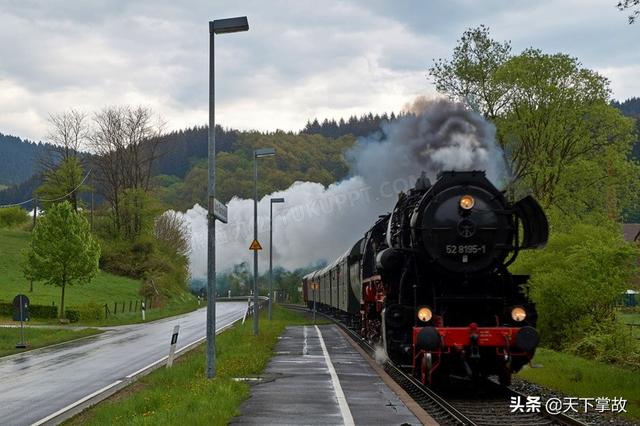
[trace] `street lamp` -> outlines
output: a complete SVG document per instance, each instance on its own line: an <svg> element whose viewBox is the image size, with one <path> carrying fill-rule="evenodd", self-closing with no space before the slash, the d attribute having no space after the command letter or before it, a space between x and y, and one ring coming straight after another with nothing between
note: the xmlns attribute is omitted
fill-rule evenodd
<svg viewBox="0 0 640 426"><path fill-rule="evenodd" d="M273 232L273 203L283 203L285 202L284 198L270 198L270 230L269 263L269 296L268 315L268 319L272 321L272 303L273 293L272 289L273 275L272 265L273 255L273 246L272 242Z"/></svg>
<svg viewBox="0 0 640 426"><path fill-rule="evenodd" d="M215 20L209 22L210 41L209 74L209 118L208 141L208 211L207 220L208 224L207 279L207 317L206 322L207 354L206 377L211 378L215 377L216 370L215 347L216 322L215 317L215 281L216 277L215 264L215 219L221 217L213 213L216 211L215 188L215 116L214 51L214 35L233 32L245 31L249 29L247 17L235 17L226 19Z"/></svg>
<svg viewBox="0 0 640 426"><path fill-rule="evenodd" d="M257 234L258 230L257 223L257 205L258 201L257 182L257 159L265 157L274 156L275 154L275 149L271 148L262 148L254 151L254 241L257 241ZM254 249L254 286L253 290L254 304L254 328L253 332L256 337L259 333L259 322L258 315L259 317L258 296L258 249Z"/></svg>

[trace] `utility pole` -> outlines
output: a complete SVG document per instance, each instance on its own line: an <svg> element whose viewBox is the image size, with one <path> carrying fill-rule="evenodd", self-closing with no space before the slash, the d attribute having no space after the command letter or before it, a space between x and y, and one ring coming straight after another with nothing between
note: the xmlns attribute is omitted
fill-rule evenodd
<svg viewBox="0 0 640 426"><path fill-rule="evenodd" d="M215 134L215 117L214 50L214 35L249 30L247 17L226 18L209 22L209 102L208 154L208 209L207 220L208 232L207 255L207 288L206 347L206 378L214 378L216 374L215 335L216 331L215 308L216 287L215 282L216 277L215 258L215 222L216 218L215 181L215 157L216 153Z"/></svg>
<svg viewBox="0 0 640 426"><path fill-rule="evenodd" d="M270 201L270 228L269 267L269 292L268 319L272 321L273 287L273 203L284 203L284 198L272 198Z"/></svg>

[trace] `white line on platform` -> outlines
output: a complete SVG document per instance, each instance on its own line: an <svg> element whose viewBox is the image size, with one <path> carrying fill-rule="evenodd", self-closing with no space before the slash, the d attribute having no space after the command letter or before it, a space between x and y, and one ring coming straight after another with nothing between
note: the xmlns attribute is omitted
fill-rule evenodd
<svg viewBox="0 0 640 426"><path fill-rule="evenodd" d="M303 350L302 352L303 356L309 355L308 354L307 333L307 327L305 326L303 326L303 333L304 337L303 346Z"/></svg>
<svg viewBox="0 0 640 426"><path fill-rule="evenodd" d="M326 363L329 370L333 385L336 395L343 420L345 426L354 426L354 421L339 380L339 379L332 363L320 330L317 325L315 327L318 334Z"/></svg>

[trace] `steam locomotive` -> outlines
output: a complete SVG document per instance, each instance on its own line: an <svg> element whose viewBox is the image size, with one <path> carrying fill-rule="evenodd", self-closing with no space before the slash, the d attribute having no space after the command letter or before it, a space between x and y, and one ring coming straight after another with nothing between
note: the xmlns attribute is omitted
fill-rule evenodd
<svg viewBox="0 0 640 426"><path fill-rule="evenodd" d="M483 171L441 172L433 185L423 173L411 190L400 194L392 212L380 217L364 236L345 253L326 267L308 274L302 280L304 298L309 307L333 311L343 316L370 342L381 347L384 354L397 364L409 369L425 384L445 383L452 375L475 379L496 374L501 384L509 385L512 373L520 370L533 356L540 339L535 327L537 314L523 287L529 276L512 274L507 269L522 249L543 248L548 238L548 222L540 205L530 195L512 204L487 178Z"/></svg>

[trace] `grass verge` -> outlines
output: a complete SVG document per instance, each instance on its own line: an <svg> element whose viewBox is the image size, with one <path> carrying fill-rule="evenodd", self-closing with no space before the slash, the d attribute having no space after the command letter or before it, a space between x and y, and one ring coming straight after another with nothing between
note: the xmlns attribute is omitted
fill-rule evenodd
<svg viewBox="0 0 640 426"><path fill-rule="evenodd" d="M91 321L82 320L72 325L101 326L110 326L132 324L152 321L193 311L201 307L205 307L206 303L202 302L199 306L197 300L192 296L184 294L184 297L173 299L168 302L161 308L147 309L145 315L145 321L142 320L141 312L126 312L115 315L111 315L107 318L103 318L99 320Z"/></svg>
<svg viewBox="0 0 640 426"><path fill-rule="evenodd" d="M0 328L0 357L27 351L27 350L34 349L84 337L102 333L102 330L92 329L92 328L76 330L72 329L33 328L32 328L26 326L24 330L25 339L29 346L27 349L16 349L15 346L20 340L20 328Z"/></svg>
<svg viewBox="0 0 640 426"><path fill-rule="evenodd" d="M201 307L207 306L205 304L199 305L194 297L185 294L183 297L171 300L161 308L147 309L145 321L142 321L141 311L119 313L115 315L111 314L108 318L103 318L99 320L80 320L71 324L73 326L104 327L131 324L147 322L191 312ZM29 321L30 324L39 325L60 325L58 319L48 319L34 318ZM13 321L11 317L6 317L0 316L0 324L20 324L17 322Z"/></svg>
<svg viewBox="0 0 640 426"><path fill-rule="evenodd" d="M547 349L539 348L536 352L534 363L542 364L542 368L531 368L525 367L517 376L550 389L558 390L568 396L589 398L606 397L621 397L628 401L624 415L636 420L640 420L640 376L637 371L585 359L576 356Z"/></svg>
<svg viewBox="0 0 640 426"><path fill-rule="evenodd" d="M98 405L83 412L65 423L69 425L97 425L125 423L132 425L171 425L178 424L201 425L226 425L235 416L239 414L239 406L250 395L249 384L234 381L233 377L250 377L258 375L263 371L272 355L278 337L287 325L309 324L309 319L303 314L295 313L274 305L273 320L269 321L261 317L259 336L253 336L251 320L242 325L238 324L231 329L217 336L217 377L212 380L206 379L204 372L205 366L204 345L178 359L171 370L162 368L144 377Z"/></svg>
<svg viewBox="0 0 640 426"><path fill-rule="evenodd" d="M61 289L57 287L35 282L33 292L30 292L30 284L24 277L22 271L22 250L27 249L30 239L30 233L25 231L0 229L0 301L11 302L16 295L20 293L27 295L31 304L46 305L60 305ZM142 299L139 295L140 281L99 271L97 275L89 284L72 286L66 289L65 300L65 307L70 308L93 301L99 304L118 302Z"/></svg>

